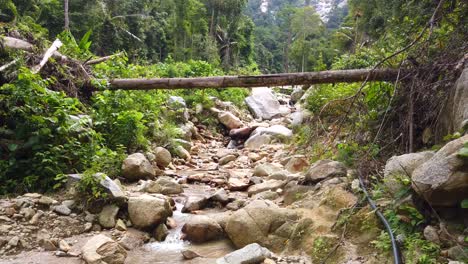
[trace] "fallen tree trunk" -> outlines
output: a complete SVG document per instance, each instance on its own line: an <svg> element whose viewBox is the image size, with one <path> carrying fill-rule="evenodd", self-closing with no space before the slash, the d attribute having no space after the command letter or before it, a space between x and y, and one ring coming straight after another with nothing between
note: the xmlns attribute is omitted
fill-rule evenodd
<svg viewBox="0 0 468 264"><path fill-rule="evenodd" d="M166 78L144 79L113 79L108 81L108 89L113 90L144 90L167 89L179 89L220 88L228 88L237 87L241 88L282 86L314 84L335 83L343 83L360 82L365 80L369 76L369 81L396 81L399 71L396 69L380 69L372 71L367 69L360 69L358 70L344 70L313 72L276 74L252 76L228 76L212 77L190 78ZM90 83L86 86L92 90L100 90Z"/></svg>

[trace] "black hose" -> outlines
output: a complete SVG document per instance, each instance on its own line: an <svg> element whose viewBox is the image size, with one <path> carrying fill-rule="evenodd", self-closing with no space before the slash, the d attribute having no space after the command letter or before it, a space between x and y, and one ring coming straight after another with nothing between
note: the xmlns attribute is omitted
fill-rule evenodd
<svg viewBox="0 0 468 264"><path fill-rule="evenodd" d="M393 256L394 256L394 262L395 264L399 264L403 263L401 256L400 250L394 236L393 231L390 225L384 215L380 212L375 203L371 198L367 191L367 190L364 184L360 170L358 168L358 176L361 187L371 207L375 212L375 213L379 218L386 228L391 240Z"/></svg>

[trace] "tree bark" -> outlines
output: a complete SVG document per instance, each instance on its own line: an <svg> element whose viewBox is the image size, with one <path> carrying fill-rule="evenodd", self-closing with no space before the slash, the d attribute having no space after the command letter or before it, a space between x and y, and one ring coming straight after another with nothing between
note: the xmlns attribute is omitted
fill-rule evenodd
<svg viewBox="0 0 468 264"><path fill-rule="evenodd" d="M212 77L190 78L166 78L144 79L116 79L108 80L110 90L145 90L168 89L191 89L214 88L228 88L237 87L241 88L260 87L283 86L304 85L347 82L347 83L364 81L369 74L369 81L393 81L397 79L398 73L398 69L380 69L373 71L366 69L355 70L324 71L318 72L292 73L275 74L252 76L224 76ZM87 87L93 90L100 90L88 82Z"/></svg>
<svg viewBox="0 0 468 264"><path fill-rule="evenodd" d="M70 31L69 22L69 0L64 0L64 29L68 31L69 29Z"/></svg>

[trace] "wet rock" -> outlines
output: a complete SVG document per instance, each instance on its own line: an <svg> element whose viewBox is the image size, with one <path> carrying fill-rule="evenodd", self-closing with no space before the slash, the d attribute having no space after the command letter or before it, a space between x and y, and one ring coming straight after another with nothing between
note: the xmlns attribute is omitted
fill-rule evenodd
<svg viewBox="0 0 468 264"><path fill-rule="evenodd" d="M398 156L394 156L390 158L387 162L385 166L384 173L384 182L388 189L393 193L396 193L405 186L401 183L405 178L409 183L411 175L416 168L421 165L428 160L435 154L431 151L425 151L427 152L414 153L406 154Z"/></svg>
<svg viewBox="0 0 468 264"><path fill-rule="evenodd" d="M240 119L233 114L229 112L222 111L218 113L218 120L230 130L242 127L243 125Z"/></svg>
<svg viewBox="0 0 468 264"><path fill-rule="evenodd" d="M320 160L315 163L309 168L305 174L305 183L316 183L327 178L334 177L345 177L347 172L344 164L340 162L329 160Z"/></svg>
<svg viewBox="0 0 468 264"><path fill-rule="evenodd" d="M283 187L286 183L285 181L273 180L267 180L260 184L257 184L249 187L248 190L248 195L251 196L262 192L271 190L274 191Z"/></svg>
<svg viewBox="0 0 468 264"><path fill-rule="evenodd" d="M149 235L145 232L140 231L132 228L129 228L125 233L122 238L119 242L124 248L128 250L132 250L141 246L146 242L150 240L150 239Z"/></svg>
<svg viewBox="0 0 468 264"><path fill-rule="evenodd" d="M163 177L159 177L156 181L152 181L148 182L144 188L145 191L151 193L160 193L166 195L175 194L179 194L183 192L183 190L182 186L173 179L171 177L161 176Z"/></svg>
<svg viewBox="0 0 468 264"><path fill-rule="evenodd" d="M246 104L255 117L265 120L270 120L281 115L280 110L279 112L280 107L280 103L269 88L254 88L251 95L245 99Z"/></svg>
<svg viewBox="0 0 468 264"><path fill-rule="evenodd" d="M306 157L302 155L296 155L292 157L291 157L285 166L285 169L292 173L296 173L304 171L304 170L310 166L310 164Z"/></svg>
<svg viewBox="0 0 468 264"><path fill-rule="evenodd" d="M129 216L133 224L134 225L139 228L151 228L156 226L159 224L164 223L167 217L172 215L172 210L170 205L167 199L163 196L152 196L145 194L135 197L130 197L128 203L128 210Z"/></svg>
<svg viewBox="0 0 468 264"><path fill-rule="evenodd" d="M159 224L155 230L154 229L153 236L156 240L156 241L160 241L160 242L165 240L169 232L165 224L160 224L160 226Z"/></svg>
<svg viewBox="0 0 468 264"><path fill-rule="evenodd" d="M285 209L279 207L270 201L264 200L254 200L248 204L243 208L236 211L230 216L226 226L225 231L236 247L240 248L252 243L258 243L263 246L276 250L284 249L284 243L290 238L299 217L293 210Z"/></svg>
<svg viewBox="0 0 468 264"><path fill-rule="evenodd" d="M183 250L181 253L182 255L185 260L190 260L198 257L202 257L199 254L193 251L189 250Z"/></svg>
<svg viewBox="0 0 468 264"><path fill-rule="evenodd" d="M175 147L174 150L175 155L176 155L181 158L185 160L191 160L191 156L188 150L186 150L183 146L179 145Z"/></svg>
<svg viewBox="0 0 468 264"><path fill-rule="evenodd" d="M261 246L256 243L247 245L240 249L228 254L221 258L217 259L216 264L239 264L260 263L264 261L265 259L273 256L273 253L266 248Z"/></svg>
<svg viewBox="0 0 468 264"><path fill-rule="evenodd" d="M99 223L102 227L107 228L114 228L116 224L116 217L119 210L119 206L111 204L113 205L107 205L103 208L98 217Z"/></svg>
<svg viewBox="0 0 468 264"><path fill-rule="evenodd" d="M438 244L440 244L440 241L438 233L436 228L432 226L429 225L425 227L423 232L425 239L431 242Z"/></svg>
<svg viewBox="0 0 468 264"><path fill-rule="evenodd" d="M153 151L155 151L156 161L157 165L161 168L165 168L171 163L172 159L171 153L166 149L162 147L158 147Z"/></svg>
<svg viewBox="0 0 468 264"><path fill-rule="evenodd" d="M271 136L267 135L262 135L258 134L252 136L244 143L244 147L246 148L256 150L254 149L259 149L263 146L271 143L272 139Z"/></svg>
<svg viewBox="0 0 468 264"><path fill-rule="evenodd" d="M238 156L230 154L232 155L228 155L222 158L218 161L219 165L223 166L224 165L228 164L228 163L236 160Z"/></svg>
<svg viewBox="0 0 468 264"><path fill-rule="evenodd" d="M420 195L425 197L432 206L457 206L464 199L466 199L466 193L468 193L468 171L466 165L466 161L458 156L459 151L468 140L468 135L450 142L441 149L430 159L415 169L412 175L413 189Z"/></svg>
<svg viewBox="0 0 468 264"><path fill-rule="evenodd" d="M54 212L58 213L58 214L67 216L71 214L71 212L72 212L70 208L69 208L65 205L58 205L53 208Z"/></svg>
<svg viewBox="0 0 468 264"><path fill-rule="evenodd" d="M196 211L205 208L208 202L208 199L205 197L200 197L190 196L186 201L182 209L182 212L185 213Z"/></svg>
<svg viewBox="0 0 468 264"><path fill-rule="evenodd" d="M277 172L282 170L282 166L279 164L268 163L264 163L256 166L253 173L254 176L269 176Z"/></svg>
<svg viewBox="0 0 468 264"><path fill-rule="evenodd" d="M100 264L104 263L109 264L123 264L127 256L126 250L116 242L110 238L106 236L101 234L93 237L82 247L83 258L87 264Z"/></svg>
<svg viewBox="0 0 468 264"><path fill-rule="evenodd" d="M183 227L182 231L185 235L185 239L197 243L201 243L218 239L223 236L223 230L219 224L216 221L209 217L201 215L195 215L197 216L190 217Z"/></svg>
<svg viewBox="0 0 468 264"><path fill-rule="evenodd" d="M217 191L210 197L209 198L210 201L218 202L222 204L226 204L229 203L230 199L228 194L227 193L224 189L221 189Z"/></svg>
<svg viewBox="0 0 468 264"><path fill-rule="evenodd" d="M122 169L122 175L127 179L131 181L135 181L140 179L151 178L155 177L156 173L154 169L151 164L143 154L139 153L129 155L123 162Z"/></svg>

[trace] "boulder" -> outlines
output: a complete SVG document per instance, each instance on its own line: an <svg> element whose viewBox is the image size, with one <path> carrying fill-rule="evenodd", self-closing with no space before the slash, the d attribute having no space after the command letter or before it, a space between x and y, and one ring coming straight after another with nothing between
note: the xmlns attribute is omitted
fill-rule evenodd
<svg viewBox="0 0 468 264"><path fill-rule="evenodd" d="M161 176L155 181L149 181L144 188L145 191L151 193L158 193L166 195L177 194L179 194L183 192L183 190L182 186L173 179L170 177L165 176Z"/></svg>
<svg viewBox="0 0 468 264"><path fill-rule="evenodd" d="M393 193L397 192L404 187L401 181L407 179L409 184L411 175L416 168L431 158L435 152L427 151L425 152L413 153L396 156L391 157L387 162L385 166L384 173L384 182L388 189Z"/></svg>
<svg viewBox="0 0 468 264"><path fill-rule="evenodd" d="M157 241L164 241L169 233L167 226L165 224L161 224L157 226L157 227L153 232L153 236L156 240Z"/></svg>
<svg viewBox="0 0 468 264"><path fill-rule="evenodd" d="M177 109L178 108L186 108L186 104L185 100L181 97L175 96L170 96L168 99L168 105L172 107Z"/></svg>
<svg viewBox="0 0 468 264"><path fill-rule="evenodd" d="M181 139L172 139L171 141L173 145L177 146L181 146L188 151L190 151L193 146L193 144L189 141Z"/></svg>
<svg viewBox="0 0 468 264"><path fill-rule="evenodd" d="M257 128L259 134L265 134L270 135L273 137L283 139L288 139L292 137L294 135L293 134L292 130L289 129L282 125L274 125L268 128ZM256 134L255 132L254 130L254 134Z"/></svg>
<svg viewBox="0 0 468 264"><path fill-rule="evenodd" d="M458 206L462 200L465 199L468 192L468 161L458 156L459 151L468 140L468 135L465 136L450 142L437 152L434 156L414 170L412 175L413 189L420 195L425 197L432 206Z"/></svg>
<svg viewBox="0 0 468 264"><path fill-rule="evenodd" d="M249 179L245 178L238 178L231 177L228 181L228 189L232 191L241 191L245 190L250 186L249 181Z"/></svg>
<svg viewBox="0 0 468 264"><path fill-rule="evenodd" d="M345 165L340 162L329 160L320 160L315 163L309 168L305 174L305 183L316 183L327 178L334 177L344 177L347 175L347 171Z"/></svg>
<svg viewBox="0 0 468 264"><path fill-rule="evenodd" d="M115 227L116 223L116 217L119 210L119 207L115 205L106 205L102 210L99 215L98 219L101 226L105 228L111 228Z"/></svg>
<svg viewBox="0 0 468 264"><path fill-rule="evenodd" d="M243 125L240 119L233 114L229 112L222 111L218 113L218 120L225 126L230 130L242 127Z"/></svg>
<svg viewBox="0 0 468 264"><path fill-rule="evenodd" d="M278 189L282 188L286 183L286 181L274 180L267 180L262 183L251 186L248 189L248 195L251 196L262 192L272 190L270 191L275 191Z"/></svg>
<svg viewBox="0 0 468 264"><path fill-rule="evenodd" d="M272 139L271 136L267 135L255 134L257 135L253 135L246 140L244 144L244 147L250 149L259 149L263 146L271 143Z"/></svg>
<svg viewBox="0 0 468 264"><path fill-rule="evenodd" d="M456 83L454 88L450 90L450 94L444 110L442 113L439 124L439 137L441 138L446 135L468 128L468 66L463 71Z"/></svg>
<svg viewBox="0 0 468 264"><path fill-rule="evenodd" d="M87 264L123 264L127 256L126 250L116 242L110 238L104 235L100 234L93 237L89 240L86 243L82 248L83 259L85 260Z"/></svg>
<svg viewBox="0 0 468 264"><path fill-rule="evenodd" d="M265 200L254 200L243 208L236 211L229 217L225 229L226 233L237 248L241 248L252 243L258 243L273 250L279 250L284 249L284 245L293 232L299 218L295 212L289 209L281 208L272 202Z"/></svg>
<svg viewBox="0 0 468 264"><path fill-rule="evenodd" d="M266 248L262 247L258 243L254 243L246 246L240 249L230 253L221 258L217 259L216 264L250 264L263 263L264 260L273 256L273 253Z"/></svg>
<svg viewBox="0 0 468 264"><path fill-rule="evenodd" d="M123 161L122 170L122 175L127 179L131 181L135 181L140 179L151 178L155 177L156 173L154 169L151 164L143 154L139 153L135 153L130 155Z"/></svg>
<svg viewBox="0 0 468 264"><path fill-rule="evenodd" d="M71 210L71 209L67 207L68 206L61 204L63 205L60 205L54 206L53 211L59 214L60 215L62 215L66 216L70 215L72 211Z"/></svg>
<svg viewBox="0 0 468 264"><path fill-rule="evenodd" d="M221 203L222 204L226 204L230 202L230 199L228 194L227 194L226 190L222 189L220 189L214 193L208 200Z"/></svg>
<svg viewBox="0 0 468 264"><path fill-rule="evenodd" d="M257 194L256 193L253 197L253 199L273 200L277 200L275 199L279 198L279 194L276 192L269 190L267 191L261 192Z"/></svg>
<svg viewBox="0 0 468 264"><path fill-rule="evenodd" d="M179 157L185 160L191 160L191 156L189 151L184 148L183 146L179 145L174 148L174 153Z"/></svg>
<svg viewBox="0 0 468 264"><path fill-rule="evenodd" d="M191 212L203 209L205 208L208 202L208 199L205 197L190 196L186 201L182 209L182 212L187 213L187 212Z"/></svg>
<svg viewBox="0 0 468 264"><path fill-rule="evenodd" d="M111 195L111 198L122 200L126 199L126 196L121 187L121 186L114 181L105 174L103 173L97 173L93 175L100 183L100 185L106 189L107 193ZM80 174L69 174L68 176L68 180L70 183L80 181L84 175Z"/></svg>
<svg viewBox="0 0 468 264"><path fill-rule="evenodd" d="M259 118L265 120L270 120L281 115L280 110L280 103L269 88L254 88L251 95L245 99L246 104L252 113L255 117L255 118Z"/></svg>
<svg viewBox="0 0 468 264"><path fill-rule="evenodd" d="M265 164L260 164L255 167L254 170L253 175L255 176L259 176L264 177L269 176L277 172L282 171L282 167L280 164L270 163L263 163Z"/></svg>
<svg viewBox="0 0 468 264"><path fill-rule="evenodd" d="M150 240L148 233L137 230L138 229L129 228L125 233L120 241L120 243L125 249L130 250L137 248L141 246L146 242Z"/></svg>
<svg viewBox="0 0 468 264"><path fill-rule="evenodd" d="M305 156L301 155L296 155L292 157L291 157L287 163L286 162L285 169L288 171L292 173L296 173L304 171L306 168L310 166L308 159Z"/></svg>
<svg viewBox="0 0 468 264"><path fill-rule="evenodd" d="M182 231L185 235L185 239L197 243L201 243L218 239L223 236L223 229L214 219L207 216L200 215L196 215L189 218L183 227Z"/></svg>
<svg viewBox="0 0 468 264"><path fill-rule="evenodd" d="M162 147L158 147L153 151L155 152L156 160L157 165L161 168L165 168L171 163L172 159L171 153L166 149Z"/></svg>
<svg viewBox="0 0 468 264"><path fill-rule="evenodd" d="M163 196L153 196L145 194L136 197L130 197L128 201L128 210L129 216L132 222L135 227L145 229L149 228L153 228L158 225L165 222L167 217L172 216L172 210L169 201Z"/></svg>

